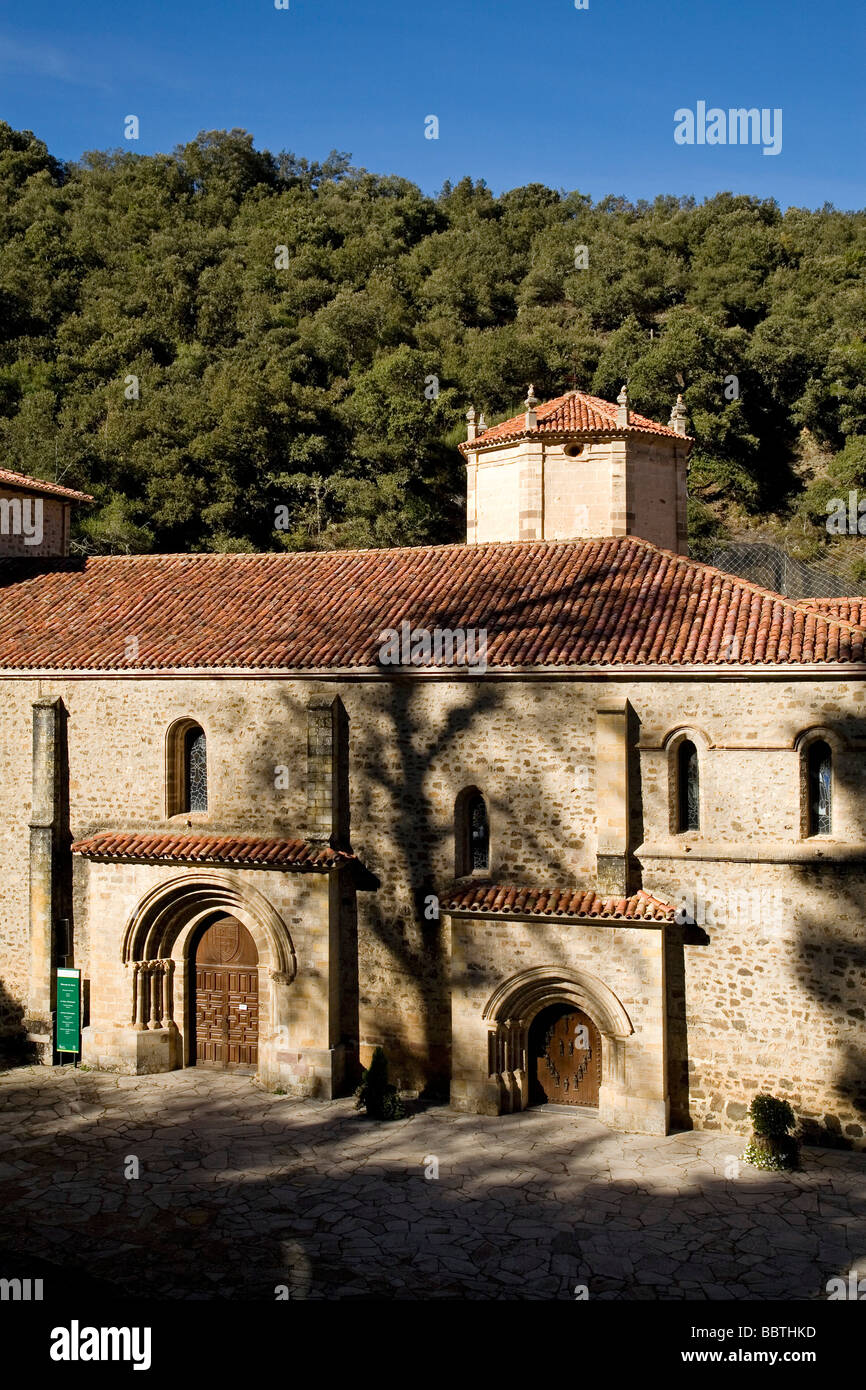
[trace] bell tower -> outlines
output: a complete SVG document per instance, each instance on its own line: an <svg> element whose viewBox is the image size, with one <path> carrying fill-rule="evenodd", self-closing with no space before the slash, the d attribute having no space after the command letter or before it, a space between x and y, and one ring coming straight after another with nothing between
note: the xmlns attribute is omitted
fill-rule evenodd
<svg viewBox="0 0 866 1390"><path fill-rule="evenodd" d="M678 553L687 553L687 468L693 440L686 434L686 410L679 396L666 426L633 412L625 385L614 403L576 391L540 405L530 385L523 413L493 427L482 429L472 406L467 414L468 437L459 447L467 466L467 542L636 536Z"/></svg>

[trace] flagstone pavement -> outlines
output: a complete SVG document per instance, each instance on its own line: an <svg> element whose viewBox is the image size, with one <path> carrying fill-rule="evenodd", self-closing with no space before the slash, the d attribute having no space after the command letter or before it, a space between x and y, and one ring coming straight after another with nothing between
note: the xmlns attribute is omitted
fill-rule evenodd
<svg viewBox="0 0 866 1390"><path fill-rule="evenodd" d="M0 1074L0 1245L23 1278L28 1263L104 1282L121 1296L191 1299L576 1299L695 1299L810 1300L827 1298L826 1280L858 1268L866 1276L866 1154L806 1148L801 1172L777 1176L737 1162L745 1141L739 1136L687 1132L660 1138L615 1133L590 1117L544 1107L499 1119L460 1115L435 1106L397 1123L376 1124L354 1110L353 1101L318 1102L268 1094L249 1077L192 1069L147 1078L28 1066Z"/></svg>

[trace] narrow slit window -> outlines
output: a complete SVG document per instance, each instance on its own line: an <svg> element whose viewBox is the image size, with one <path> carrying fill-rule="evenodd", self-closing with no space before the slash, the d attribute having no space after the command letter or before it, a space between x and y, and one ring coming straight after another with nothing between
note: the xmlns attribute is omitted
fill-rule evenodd
<svg viewBox="0 0 866 1390"><path fill-rule="evenodd" d="M486 807L483 797L479 795L472 798L469 808L470 863L472 870L488 869L489 864L489 831Z"/></svg>
<svg viewBox="0 0 866 1390"><path fill-rule="evenodd" d="M808 765L809 819L809 835L830 834L832 819L832 756L830 746L824 740L818 740L810 744L807 753Z"/></svg>
<svg viewBox="0 0 866 1390"><path fill-rule="evenodd" d="M200 727L192 727L186 731L184 742L184 757L185 809L191 812L206 812L208 807L207 766L206 736Z"/></svg>
<svg viewBox="0 0 866 1390"><path fill-rule="evenodd" d="M474 792L464 801L462 835L464 844L463 859L463 872L472 872L489 869L489 826L485 798L478 792Z"/></svg>
<svg viewBox="0 0 866 1390"><path fill-rule="evenodd" d="M680 833L700 830L700 820L699 768L697 749L691 741L687 740L681 743L677 751L677 799L678 803L677 826Z"/></svg>

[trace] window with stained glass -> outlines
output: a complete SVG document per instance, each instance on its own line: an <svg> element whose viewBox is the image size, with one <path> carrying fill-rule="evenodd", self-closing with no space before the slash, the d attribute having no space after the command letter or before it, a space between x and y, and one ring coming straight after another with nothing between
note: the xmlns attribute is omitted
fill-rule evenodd
<svg viewBox="0 0 866 1390"><path fill-rule="evenodd" d="M185 738L185 772L186 810L193 812L207 811L208 803L206 738L204 732L199 727L195 726L187 730Z"/></svg>
<svg viewBox="0 0 866 1390"><path fill-rule="evenodd" d="M817 740L809 745L807 755L808 761L809 835L829 834L831 830L832 814L832 756L830 746L823 740Z"/></svg>
<svg viewBox="0 0 866 1390"><path fill-rule="evenodd" d="M679 746L677 753L678 832L699 831L700 825L699 769L697 749L691 741L685 740Z"/></svg>
<svg viewBox="0 0 866 1390"><path fill-rule="evenodd" d="M486 870L489 866L489 829L487 813L484 798L479 794L474 794L467 804L467 823L469 846L468 862L471 870Z"/></svg>

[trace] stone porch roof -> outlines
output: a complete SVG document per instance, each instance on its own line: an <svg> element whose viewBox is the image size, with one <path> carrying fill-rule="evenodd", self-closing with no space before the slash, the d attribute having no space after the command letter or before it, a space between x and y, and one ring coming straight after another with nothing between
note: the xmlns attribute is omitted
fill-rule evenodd
<svg viewBox="0 0 866 1390"><path fill-rule="evenodd" d="M476 915L480 917L526 915L553 918L587 918L629 922L639 921L674 922L676 907L640 890L627 897L600 896L594 889L518 887L476 881L466 884L455 884L440 900L441 909L449 914Z"/></svg>
<svg viewBox="0 0 866 1390"><path fill-rule="evenodd" d="M101 832L72 844L72 852L93 860L123 862L171 862L271 867L303 872L326 871L345 863L356 862L354 855L333 848L326 843L305 840L223 835Z"/></svg>

